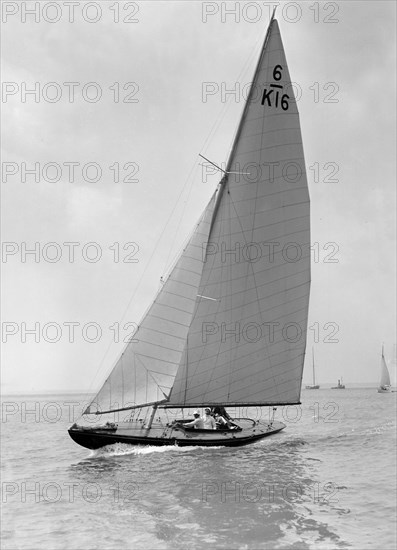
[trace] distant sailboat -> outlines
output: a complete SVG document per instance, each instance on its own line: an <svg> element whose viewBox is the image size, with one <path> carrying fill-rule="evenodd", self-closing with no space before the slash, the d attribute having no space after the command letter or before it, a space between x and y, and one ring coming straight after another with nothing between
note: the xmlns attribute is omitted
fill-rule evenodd
<svg viewBox="0 0 397 550"><path fill-rule="evenodd" d="M93 449L119 442L132 444L163 445L237 446L246 444L276 433L286 427L283 423L273 420L276 405L299 404L306 343L310 282L310 208L299 117L278 24L273 13L230 155L221 180L185 247L138 327L133 340L128 344L101 388L83 415L91 420L88 426L74 424L69 430L70 437L80 445ZM222 429L196 429L186 426L185 411L205 407L273 407L273 415L269 420L233 419L234 427ZM255 255L259 245L275 245L280 247L269 261L256 261ZM93 425L94 419L106 414L118 415L122 411L124 420ZM169 422L168 415L174 408L181 415Z"/></svg>
<svg viewBox="0 0 397 550"><path fill-rule="evenodd" d="M378 388L378 393L391 393L391 388L390 377L388 369L384 355L384 348L382 344L381 366L381 372L380 385Z"/></svg>
<svg viewBox="0 0 397 550"><path fill-rule="evenodd" d="M338 382L337 386L330 388L333 389L345 389L345 384L344 386L342 376L339 380L338 378Z"/></svg>
<svg viewBox="0 0 397 550"><path fill-rule="evenodd" d="M315 365L314 354L314 350L312 347L312 364L313 374L313 384L309 385L306 385L306 389L312 389L310 390L319 389L320 387L317 383L316 385L315 376Z"/></svg>

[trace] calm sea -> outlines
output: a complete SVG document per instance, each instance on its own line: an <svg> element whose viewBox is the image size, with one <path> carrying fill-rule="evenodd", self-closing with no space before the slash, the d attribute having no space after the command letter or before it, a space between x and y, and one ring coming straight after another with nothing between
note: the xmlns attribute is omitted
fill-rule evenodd
<svg viewBox="0 0 397 550"><path fill-rule="evenodd" d="M201 549L313 549L340 548L393 550L396 546L395 502L396 448L396 394L379 394L373 389L322 390L303 391L301 407L284 407L277 410L276 419L284 420L288 427L281 433L252 445L240 448L138 447L117 445L95 452L79 447L69 437L66 430L77 418L83 405L83 395L3 397L2 440L2 549ZM249 413L257 419L262 411L254 409Z"/></svg>

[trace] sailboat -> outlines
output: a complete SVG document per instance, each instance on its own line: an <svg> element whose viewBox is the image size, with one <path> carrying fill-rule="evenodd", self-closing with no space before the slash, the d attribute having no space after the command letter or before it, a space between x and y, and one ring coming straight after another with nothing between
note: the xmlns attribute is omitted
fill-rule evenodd
<svg viewBox="0 0 397 550"><path fill-rule="evenodd" d="M338 381L337 386L330 388L333 389L345 389L345 384L344 386L342 376Z"/></svg>
<svg viewBox="0 0 397 550"><path fill-rule="evenodd" d="M384 347L382 344L381 365L381 375L380 384L378 388L378 393L391 393L391 388L390 377L388 369L384 355Z"/></svg>
<svg viewBox="0 0 397 550"><path fill-rule="evenodd" d="M220 181L187 243L140 323L131 341L127 345L99 391L85 411L80 424L76 423L68 429L72 439L82 446L93 449L119 442L144 445L235 446L247 444L277 433L287 426L274 418L276 406L299 404L305 355L310 285L310 206L299 117L279 28L273 12L225 170L218 166ZM203 408L228 407L234 426L218 429L196 429L188 425L194 408L201 414ZM238 416L241 408L260 407L268 407L268 417L259 420ZM114 420L103 423L108 414Z"/></svg>
<svg viewBox="0 0 397 550"><path fill-rule="evenodd" d="M319 389L320 387L317 383L316 385L315 376L315 365L314 354L314 350L312 347L312 365L313 373L312 371L313 377L313 384L309 385L306 385L306 389L312 389L310 390Z"/></svg>

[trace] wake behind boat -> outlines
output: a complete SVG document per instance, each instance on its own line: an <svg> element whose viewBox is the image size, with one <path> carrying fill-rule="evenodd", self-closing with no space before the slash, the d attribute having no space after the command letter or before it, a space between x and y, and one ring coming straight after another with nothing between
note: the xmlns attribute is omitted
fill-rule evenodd
<svg viewBox="0 0 397 550"><path fill-rule="evenodd" d="M102 387L84 413L87 425L75 424L68 431L74 442L89 448L97 448L117 442L152 445L243 445L279 432L285 425L272 419L256 421L248 418L232 418L235 427L209 430L187 428L185 415L192 407L270 407L299 404L306 344L310 281L310 225L309 198L299 117L278 24L273 13L230 155L221 180L186 245L139 325ZM99 424L103 416L128 412L126 419ZM167 414L176 409L182 409L180 418L168 419ZM268 248L269 253L258 258L258 251Z"/></svg>

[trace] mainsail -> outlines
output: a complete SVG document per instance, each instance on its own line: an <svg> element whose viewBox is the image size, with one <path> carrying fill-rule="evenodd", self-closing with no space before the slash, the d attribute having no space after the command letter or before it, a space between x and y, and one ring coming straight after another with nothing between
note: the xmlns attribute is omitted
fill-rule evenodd
<svg viewBox="0 0 397 550"><path fill-rule="evenodd" d="M140 325L133 342L128 345L93 402L102 411L162 402L171 407L210 405L263 405L299 403L306 341L310 283L310 226L309 197L298 111L277 21L271 19L253 81L219 191L210 201L191 239Z"/></svg>
<svg viewBox="0 0 397 550"><path fill-rule="evenodd" d="M169 400L171 406L198 406L202 404L245 405L299 404L306 342L310 281L310 226L309 198L298 112L277 20L271 21L228 164L215 209L205 261L198 294L212 298L198 301L190 327L182 364L178 370Z"/></svg>
<svg viewBox="0 0 397 550"><path fill-rule="evenodd" d="M389 372L388 369L385 359L383 350L383 346L382 348L381 365L381 374L380 387L386 387L391 385Z"/></svg>

